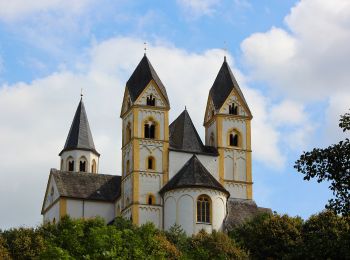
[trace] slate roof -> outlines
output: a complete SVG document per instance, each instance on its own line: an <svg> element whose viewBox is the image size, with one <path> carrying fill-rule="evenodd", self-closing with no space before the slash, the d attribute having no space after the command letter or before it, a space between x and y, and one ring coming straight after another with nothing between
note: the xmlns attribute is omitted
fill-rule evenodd
<svg viewBox="0 0 350 260"><path fill-rule="evenodd" d="M121 191L121 176L91 173L82 173L68 172L60 171L55 169L51 169L51 174L54 179L57 186L58 191L61 197L66 197L71 198L102 201L112 202L116 200L120 195Z"/></svg>
<svg viewBox="0 0 350 260"><path fill-rule="evenodd" d="M167 94L165 87L161 81L157 74L146 55L145 54L129 79L126 84L126 86L129 92L131 99L133 102L136 100L152 79L155 81L164 97L169 105L169 102Z"/></svg>
<svg viewBox="0 0 350 260"><path fill-rule="evenodd" d="M210 95L212 98L215 108L216 109L220 109L229 95L233 89L234 88L236 89L239 95L248 109L250 114L251 113L248 106L243 94L230 68L227 62L225 57L224 61L210 90Z"/></svg>
<svg viewBox="0 0 350 260"><path fill-rule="evenodd" d="M202 141L186 109L169 125L169 142L171 150L181 151L193 153L214 155L216 156L218 155L217 148L203 145Z"/></svg>
<svg viewBox="0 0 350 260"><path fill-rule="evenodd" d="M71 125L66 141L64 148L59 155L61 155L64 151L75 150L84 150L91 151L98 155L99 155L95 148L87 116L83 101L81 99L78 106Z"/></svg>
<svg viewBox="0 0 350 260"><path fill-rule="evenodd" d="M190 187L195 188L207 188L217 190L224 192L229 196L229 192L212 176L199 160L196 155L193 155L171 180L161 189L159 193L162 194L167 191L177 189Z"/></svg>

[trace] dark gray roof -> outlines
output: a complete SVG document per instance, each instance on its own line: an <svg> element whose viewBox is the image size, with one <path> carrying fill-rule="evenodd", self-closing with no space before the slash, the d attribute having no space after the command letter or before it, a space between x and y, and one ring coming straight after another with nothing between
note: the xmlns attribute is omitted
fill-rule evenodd
<svg viewBox="0 0 350 260"><path fill-rule="evenodd" d="M244 223L244 222L249 220L255 216L259 214L266 213L270 214L272 213L271 209L259 207L256 204L253 200L241 199L229 199L227 205L228 213L224 223L225 229L227 231L231 230L231 229Z"/></svg>
<svg viewBox="0 0 350 260"><path fill-rule="evenodd" d="M59 155L61 155L64 151L75 150L84 150L91 151L98 155L99 155L95 148L88 120L83 101L81 99L78 106L71 125L70 129L64 148Z"/></svg>
<svg viewBox="0 0 350 260"><path fill-rule="evenodd" d="M87 173L65 172L54 169L51 169L51 174L55 181L60 196L64 197L89 200L108 201L112 202L116 200L120 195L121 189L121 176L107 175L105 174Z"/></svg>
<svg viewBox="0 0 350 260"><path fill-rule="evenodd" d="M129 92L131 99L133 102L136 100L152 79L155 81L167 102L167 105L169 105L169 102L167 94L165 87L161 81L146 55L144 55L144 56L139 63L129 79L126 84L126 86Z"/></svg>
<svg viewBox="0 0 350 260"><path fill-rule="evenodd" d="M169 139L170 149L173 150L183 151L193 153L200 153L213 155L217 156L218 154L217 149L214 147L204 146L186 109L169 125Z"/></svg>
<svg viewBox="0 0 350 260"><path fill-rule="evenodd" d="M210 90L210 94L212 98L215 108L216 109L220 109L229 95L233 89L234 88L235 88L246 106L250 112L249 108L242 92L229 66L227 62L225 57L224 61L215 80L213 85Z"/></svg>
<svg viewBox="0 0 350 260"><path fill-rule="evenodd" d="M160 191L161 195L162 194L167 191L176 189L189 187L202 188L206 188L218 190L224 192L229 195L228 191L212 176L195 155L194 154L179 171Z"/></svg>

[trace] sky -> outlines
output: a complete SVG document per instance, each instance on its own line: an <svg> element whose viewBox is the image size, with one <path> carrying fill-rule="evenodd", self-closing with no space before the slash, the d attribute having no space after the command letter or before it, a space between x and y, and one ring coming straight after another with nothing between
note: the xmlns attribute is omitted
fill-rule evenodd
<svg viewBox="0 0 350 260"><path fill-rule="evenodd" d="M252 111L253 189L253 198L259 206L268 207L279 213L306 218L322 210L331 196L327 183L308 182L292 167L302 152L317 147L325 147L346 137L338 126L339 116L350 109L350 1L346 0L176 0L172 1L140 0L136 1L118 0L0 0L0 224L0 229L22 226L37 226L43 221L40 213L50 169L59 167L59 153L62 149L83 88L84 100L96 148L101 153L100 172L119 175L121 170L121 121L119 117L125 84L144 53L144 42L147 42L147 55L167 89L171 107L170 121L174 120L186 107L201 137L204 137L203 121L207 97L225 55Z"/></svg>

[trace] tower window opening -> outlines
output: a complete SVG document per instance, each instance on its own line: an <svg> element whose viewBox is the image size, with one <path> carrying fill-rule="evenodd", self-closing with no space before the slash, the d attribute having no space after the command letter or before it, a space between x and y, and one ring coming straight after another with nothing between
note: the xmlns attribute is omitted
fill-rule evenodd
<svg viewBox="0 0 350 260"><path fill-rule="evenodd" d="M130 172L130 162L131 161L127 160L126 165L126 174L129 174Z"/></svg>
<svg viewBox="0 0 350 260"><path fill-rule="evenodd" d="M131 139L131 127L130 123L128 123L126 129L126 137L125 140L127 144Z"/></svg>
<svg viewBox="0 0 350 260"><path fill-rule="evenodd" d="M147 163L147 169L154 170L155 165L155 161L154 163L155 159L154 158L150 156L149 158L148 156Z"/></svg>
<svg viewBox="0 0 350 260"><path fill-rule="evenodd" d="M155 106L155 99L152 94L151 95L147 97L147 102L146 102L148 106Z"/></svg>
<svg viewBox="0 0 350 260"><path fill-rule="evenodd" d="M198 197L197 202L197 222L206 223L210 223L211 211L211 206L210 199L209 197L205 195L202 195Z"/></svg>
<svg viewBox="0 0 350 260"><path fill-rule="evenodd" d="M150 205L154 205L155 203L155 199L154 195L150 194L147 199L147 204Z"/></svg>
<svg viewBox="0 0 350 260"><path fill-rule="evenodd" d="M146 123L144 126L144 137L146 138L155 139L155 125L153 124Z"/></svg>
<svg viewBox="0 0 350 260"><path fill-rule="evenodd" d="M80 165L79 170L81 172L86 172L86 161L80 161Z"/></svg>
<svg viewBox="0 0 350 260"><path fill-rule="evenodd" d="M232 134L231 132L229 140L229 145L232 146L238 146L238 135L236 134Z"/></svg>
<svg viewBox="0 0 350 260"><path fill-rule="evenodd" d="M236 115L238 115L238 106L236 104L232 103L232 105L229 105L229 114Z"/></svg>
<svg viewBox="0 0 350 260"><path fill-rule="evenodd" d="M68 171L72 171L70 172L74 171L74 160L69 160L68 163Z"/></svg>

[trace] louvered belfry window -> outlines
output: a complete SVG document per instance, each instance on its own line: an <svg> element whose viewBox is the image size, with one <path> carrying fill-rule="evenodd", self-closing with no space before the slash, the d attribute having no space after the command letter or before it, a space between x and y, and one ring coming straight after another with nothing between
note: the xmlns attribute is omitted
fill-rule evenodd
<svg viewBox="0 0 350 260"><path fill-rule="evenodd" d="M206 223L211 223L210 217L211 215L211 205L209 197L205 195L202 195L198 197L197 202L197 222Z"/></svg>
<svg viewBox="0 0 350 260"><path fill-rule="evenodd" d="M144 137L147 138L154 139L155 137L155 125L145 124L144 127Z"/></svg>
<svg viewBox="0 0 350 260"><path fill-rule="evenodd" d="M146 102L148 106L155 106L155 99L152 94L151 95L147 97L147 102Z"/></svg>

